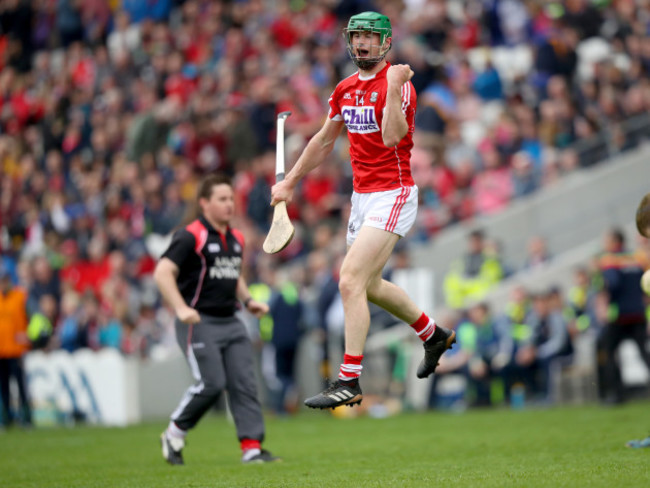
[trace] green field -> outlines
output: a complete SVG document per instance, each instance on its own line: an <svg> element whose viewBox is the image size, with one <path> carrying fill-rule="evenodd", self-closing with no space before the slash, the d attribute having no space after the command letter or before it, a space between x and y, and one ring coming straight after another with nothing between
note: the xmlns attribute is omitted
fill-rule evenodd
<svg viewBox="0 0 650 488"><path fill-rule="evenodd" d="M264 445L284 458L284 462L267 465L241 465L233 426L219 415L209 415L191 434L184 452L186 467L172 467L163 462L158 445L158 437L166 422L151 423L123 429L83 427L23 430L15 429L0 434L0 485L8 487L191 487L475 487L650 487L650 449L633 450L623 447L628 439L643 437L650 432L650 403L636 403L616 408L590 407L516 411L500 410L466 412L460 415L430 412L379 419L367 418L337 419L325 412L307 412L290 419L268 419L268 440Z"/></svg>

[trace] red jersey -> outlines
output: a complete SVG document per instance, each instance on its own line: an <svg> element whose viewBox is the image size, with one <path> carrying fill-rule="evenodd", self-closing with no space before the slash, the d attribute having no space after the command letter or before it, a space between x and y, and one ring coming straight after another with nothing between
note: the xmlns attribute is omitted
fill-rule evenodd
<svg viewBox="0 0 650 488"><path fill-rule="evenodd" d="M402 107L409 128L407 133L397 146L390 148L384 145L381 131L383 111L386 104L387 84L386 74L390 63L386 63L385 67L379 72L368 78L361 77L358 72L341 81L336 87L329 100L329 118L336 121L344 121L347 128L350 145L350 154L353 171L353 184L355 192L366 193L390 190L405 186L414 186L410 165L411 150L413 146L414 121L416 106L416 95L414 87L410 81L401 87Z"/></svg>

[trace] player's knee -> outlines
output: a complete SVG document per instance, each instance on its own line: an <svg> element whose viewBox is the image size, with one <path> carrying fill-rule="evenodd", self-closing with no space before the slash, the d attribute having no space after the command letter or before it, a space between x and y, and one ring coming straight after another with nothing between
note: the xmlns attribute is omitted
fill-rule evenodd
<svg viewBox="0 0 650 488"><path fill-rule="evenodd" d="M345 299L352 296L364 293L365 289L364 283L358 277L351 273L342 272L340 277L339 286L339 290L342 298Z"/></svg>

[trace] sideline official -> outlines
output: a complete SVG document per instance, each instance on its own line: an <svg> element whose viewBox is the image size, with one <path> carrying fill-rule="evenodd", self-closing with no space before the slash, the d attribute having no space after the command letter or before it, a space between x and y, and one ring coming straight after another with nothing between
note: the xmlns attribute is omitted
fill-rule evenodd
<svg viewBox="0 0 650 488"><path fill-rule="evenodd" d="M242 257L245 245L243 235L229 226L234 213L234 201L232 184L225 175L211 174L200 183L198 194L199 218L175 233L169 247L161 258L154 273L154 279L162 295L175 312L177 340L187 359L196 383L189 387L171 418L168 428L161 435L162 454L169 464L183 464L182 452L187 434L216 401L225 388L228 393L228 397L242 451L242 463L261 463L279 460L268 451L260 447L266 433L255 381L252 346L244 325L235 315L238 302L242 303L247 310L259 317L268 313L268 305L251 299L245 279L241 275Z"/></svg>

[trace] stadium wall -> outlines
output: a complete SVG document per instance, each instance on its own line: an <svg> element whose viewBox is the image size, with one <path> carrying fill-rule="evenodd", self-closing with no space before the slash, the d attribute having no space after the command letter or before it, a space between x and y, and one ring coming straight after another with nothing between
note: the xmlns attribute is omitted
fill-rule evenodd
<svg viewBox="0 0 650 488"><path fill-rule="evenodd" d="M34 419L37 425L73 424L79 421L106 426L125 426L143 421L166 418L173 411L187 386L194 383L182 355L154 361L144 361L134 358L125 357L115 350L106 348L99 351L84 349L71 354L61 350L46 353L39 351L31 352L26 356L25 365L29 391L33 408Z"/></svg>
<svg viewBox="0 0 650 488"><path fill-rule="evenodd" d="M556 256L601 237L606 229L612 225L623 226L632 223L636 207L641 197L648 192L650 177L650 148L646 145L607 163L583 169L565 177L551 187L513 204L498 215L480 217L444 230L429 243L413 248L411 254L412 266L432 269L439 284L452 263L467 249L467 234L475 228L483 228L489 237L498 240L502 245L502 254L507 264L516 269L520 269L525 259L528 240L535 235L541 235L546 239L551 255ZM435 292L435 306L444 304L443 287L437 286Z"/></svg>

